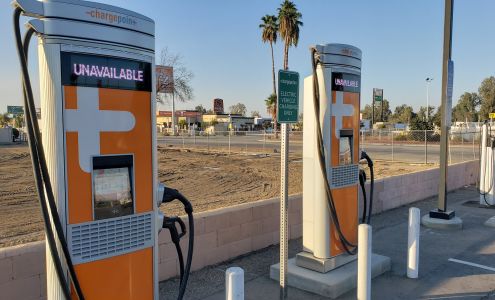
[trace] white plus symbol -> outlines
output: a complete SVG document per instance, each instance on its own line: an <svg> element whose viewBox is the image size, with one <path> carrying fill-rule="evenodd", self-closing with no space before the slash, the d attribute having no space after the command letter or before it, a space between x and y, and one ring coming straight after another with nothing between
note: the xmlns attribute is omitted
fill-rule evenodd
<svg viewBox="0 0 495 300"><path fill-rule="evenodd" d="M344 94L345 93L340 91L336 91L336 103L332 105L332 110L331 114L335 117L335 135L338 140L340 137L340 129L342 129L342 121L344 116L353 116L354 114L354 109L353 105L343 103Z"/></svg>
<svg viewBox="0 0 495 300"><path fill-rule="evenodd" d="M79 163L82 170L88 173L91 173L91 156L100 155L100 132L124 132L132 130L135 125L135 119L132 113L125 111L121 111L99 110L99 88L77 87L77 109L65 109L64 118L65 132L78 132L78 141Z"/></svg>

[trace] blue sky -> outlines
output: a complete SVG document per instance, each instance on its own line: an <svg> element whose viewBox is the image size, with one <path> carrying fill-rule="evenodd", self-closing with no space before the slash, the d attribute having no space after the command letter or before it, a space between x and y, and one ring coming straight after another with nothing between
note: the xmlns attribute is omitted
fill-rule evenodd
<svg viewBox="0 0 495 300"><path fill-rule="evenodd" d="M380 0L371 1L361 0L313 0L309 1L295 0L296 4L303 16L299 45L289 51L289 66L292 71L298 71L303 79L311 72L309 45L319 43L347 43L359 47L363 52L362 87L362 106L371 102L373 87L383 88L385 98L390 100L392 108L405 102L417 109L426 103L425 77L434 77L430 91L430 104L438 106L440 102L443 31L443 0L416 0L412 1ZM156 23L156 50L168 47L171 52L180 53L186 65L195 75L192 84L195 96L192 102L177 104L178 109L188 109L200 104L211 109L213 98L223 98L227 107L238 102L245 103L249 111L257 110L266 116L264 100L271 92L271 59L269 45L261 43L260 18L266 14L274 14L282 1L254 0L164 1L152 0L129 1L104 0L100 2L120 6L143 14L154 19ZM493 19L495 0L456 0L454 11L453 58L455 65L454 88L454 105L462 92L475 92L484 78L495 75L495 45ZM2 65L0 72L0 112L5 111L7 105L21 105L19 69L13 41L10 1L2 1L0 13L0 54ZM277 43L275 50L276 69L281 68L283 56L283 44ZM34 86L38 90L36 63L31 63L35 81ZM30 61L36 62L36 47L32 47ZM161 109L170 109L168 104Z"/></svg>

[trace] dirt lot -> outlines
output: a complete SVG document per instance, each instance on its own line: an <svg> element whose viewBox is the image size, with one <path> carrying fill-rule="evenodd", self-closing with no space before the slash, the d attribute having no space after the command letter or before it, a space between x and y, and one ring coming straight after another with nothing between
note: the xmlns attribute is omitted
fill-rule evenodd
<svg viewBox="0 0 495 300"><path fill-rule="evenodd" d="M159 147L159 180L170 187L178 189L193 202L195 212L204 211L227 206L279 196L280 156L228 155L220 153L212 154L190 150L183 150ZM40 211L33 179L30 157L26 146L0 146L0 247L15 245L44 238ZM395 163L375 162L375 171L377 178L406 173L431 167L429 166ZM302 160L300 156L294 155L290 157L290 171L289 194L302 193ZM173 203L161 207L167 215L181 214L181 208Z"/></svg>

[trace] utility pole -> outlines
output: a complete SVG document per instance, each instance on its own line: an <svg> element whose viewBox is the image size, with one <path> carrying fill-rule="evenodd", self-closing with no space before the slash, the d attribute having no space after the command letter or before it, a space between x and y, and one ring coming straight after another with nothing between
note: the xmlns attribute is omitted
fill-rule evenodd
<svg viewBox="0 0 495 300"><path fill-rule="evenodd" d="M442 84L442 96L441 101L442 105L441 118L440 156L440 176L438 194L438 208L429 212L430 218L449 220L455 217L455 211L447 211L447 179L448 171L447 167L448 150L448 140L451 123L453 76L453 61L451 60L452 44L452 32L453 4L454 0L445 0L444 34L443 55Z"/></svg>

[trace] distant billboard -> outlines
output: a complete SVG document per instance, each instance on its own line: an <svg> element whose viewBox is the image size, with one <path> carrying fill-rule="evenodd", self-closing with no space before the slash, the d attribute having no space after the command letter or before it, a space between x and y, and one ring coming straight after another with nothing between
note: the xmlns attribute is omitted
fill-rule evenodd
<svg viewBox="0 0 495 300"><path fill-rule="evenodd" d="M173 67L169 66L165 66L157 65L156 68L156 78L157 90L156 88L157 93L173 93L174 91Z"/></svg>
<svg viewBox="0 0 495 300"><path fill-rule="evenodd" d="M382 102L383 98L383 89L375 88L373 88L373 98L375 102Z"/></svg>
<svg viewBox="0 0 495 300"><path fill-rule="evenodd" d="M7 106L7 113L10 114L15 115L19 115L24 114L24 111L23 106Z"/></svg>
<svg viewBox="0 0 495 300"><path fill-rule="evenodd" d="M224 113L224 104L222 99L217 98L213 100L213 111L216 113L220 114Z"/></svg>

